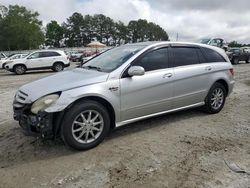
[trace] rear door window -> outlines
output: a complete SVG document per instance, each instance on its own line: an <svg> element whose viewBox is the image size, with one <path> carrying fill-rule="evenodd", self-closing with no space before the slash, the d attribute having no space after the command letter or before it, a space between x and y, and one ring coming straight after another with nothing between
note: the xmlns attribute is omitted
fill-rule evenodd
<svg viewBox="0 0 250 188"><path fill-rule="evenodd" d="M41 58L50 57L50 52L40 52L40 56Z"/></svg>
<svg viewBox="0 0 250 188"><path fill-rule="evenodd" d="M178 47L172 47L171 50L173 57L173 65L174 67L185 66L189 65L198 64L200 63L198 52L198 48L192 47L180 47L176 46ZM200 57L201 59L202 57L202 56Z"/></svg>
<svg viewBox="0 0 250 188"><path fill-rule="evenodd" d="M52 52L48 52L50 57L61 56L58 52L54 52L50 51Z"/></svg>

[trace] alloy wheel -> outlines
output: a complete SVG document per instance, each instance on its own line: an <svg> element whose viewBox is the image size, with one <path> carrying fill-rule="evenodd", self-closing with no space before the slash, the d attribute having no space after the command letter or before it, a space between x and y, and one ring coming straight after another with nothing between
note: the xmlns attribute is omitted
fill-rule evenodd
<svg viewBox="0 0 250 188"><path fill-rule="evenodd" d="M15 70L17 74L23 74L25 72L25 68L22 66L17 66Z"/></svg>
<svg viewBox="0 0 250 188"><path fill-rule="evenodd" d="M104 121L102 115L98 112L94 110L87 110L83 112L82 112L78 115L76 117L73 122L72 127L72 134L75 140L80 143L90 143L96 140L101 134L103 130L104 125Z"/></svg>
<svg viewBox="0 0 250 188"><path fill-rule="evenodd" d="M223 104L224 100L224 93L222 89L221 88L217 88L212 92L211 99L211 107L216 110L220 108Z"/></svg>
<svg viewBox="0 0 250 188"><path fill-rule="evenodd" d="M59 72L63 70L63 66L61 64L57 64L55 65L55 69L58 73Z"/></svg>

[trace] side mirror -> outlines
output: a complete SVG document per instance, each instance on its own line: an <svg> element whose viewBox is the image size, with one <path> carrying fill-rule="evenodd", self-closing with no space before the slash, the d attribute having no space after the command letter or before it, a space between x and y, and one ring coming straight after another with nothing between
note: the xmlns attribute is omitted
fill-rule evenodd
<svg viewBox="0 0 250 188"><path fill-rule="evenodd" d="M133 76L141 76L145 74L145 71L143 67L139 66L131 66L128 70L128 75L132 77Z"/></svg>

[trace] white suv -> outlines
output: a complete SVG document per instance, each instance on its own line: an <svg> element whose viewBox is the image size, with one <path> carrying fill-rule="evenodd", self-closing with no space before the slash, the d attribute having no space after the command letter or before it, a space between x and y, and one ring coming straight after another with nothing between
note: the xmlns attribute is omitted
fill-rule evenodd
<svg viewBox="0 0 250 188"><path fill-rule="evenodd" d="M24 58L6 62L5 66L4 68L10 72L14 72L19 75L23 74L28 70L32 70L51 69L57 72L61 71L66 67L70 66L70 63L68 59L66 54L62 51L56 50L48 50L44 51L39 51L33 52L26 57Z"/></svg>

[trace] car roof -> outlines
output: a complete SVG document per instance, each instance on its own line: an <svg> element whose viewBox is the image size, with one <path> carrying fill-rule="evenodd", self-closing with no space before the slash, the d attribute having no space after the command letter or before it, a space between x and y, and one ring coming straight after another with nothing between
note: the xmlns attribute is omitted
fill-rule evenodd
<svg viewBox="0 0 250 188"><path fill-rule="evenodd" d="M56 52L62 54L64 54L64 51L62 50L56 50L50 49L52 50L49 49L47 50L39 50L31 52L31 53L40 52Z"/></svg>
<svg viewBox="0 0 250 188"><path fill-rule="evenodd" d="M186 46L190 46L203 47L212 49L217 51L219 48L220 50L220 48L213 46L205 44L198 43L186 42L180 42L164 41L151 41L147 42L141 42L129 44L125 44L128 45L135 46L139 46L141 45L147 47L152 47L156 46L165 45L176 46L174 45L183 46L181 45Z"/></svg>
<svg viewBox="0 0 250 188"><path fill-rule="evenodd" d="M126 44L126 45L137 46L135 45L139 46L142 45L146 47L142 48L145 50L159 46L177 46L184 46L197 47L201 47L210 49L215 51L222 55L226 60L228 58L224 50L218 47L205 44L198 43L186 42L181 42L163 41L151 41L149 42L142 42L130 44Z"/></svg>

